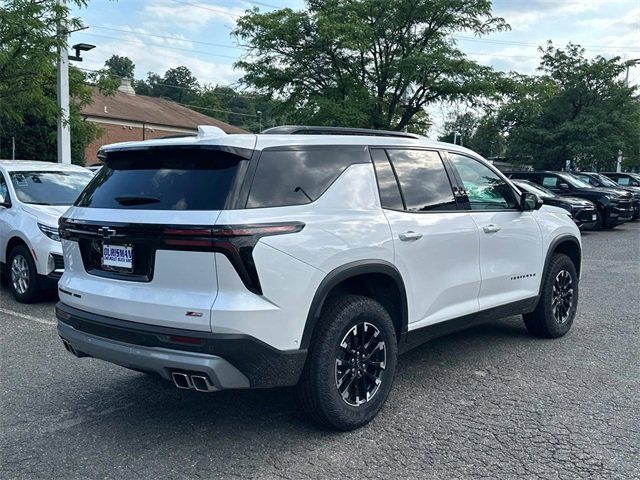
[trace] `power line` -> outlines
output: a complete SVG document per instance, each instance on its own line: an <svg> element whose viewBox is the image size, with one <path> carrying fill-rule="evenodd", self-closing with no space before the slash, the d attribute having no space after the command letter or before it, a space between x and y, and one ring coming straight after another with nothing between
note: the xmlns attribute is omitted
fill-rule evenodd
<svg viewBox="0 0 640 480"><path fill-rule="evenodd" d="M189 6L206 10L237 18L241 18L241 15L233 13L223 10L203 5L191 3L186 1L180 0L172 0L173 2Z"/></svg>
<svg viewBox="0 0 640 480"><path fill-rule="evenodd" d="M257 118L257 114L248 114L237 112L226 110L216 109L207 107L203 107L196 105L186 104L178 102L176 102L172 100L173 102L186 107L194 108L212 111L231 114L236 115L244 116L248 117Z"/></svg>
<svg viewBox="0 0 640 480"><path fill-rule="evenodd" d="M220 96L243 97L241 96L250 97L260 97L261 95L244 92L235 91L234 87L231 85L216 84L216 88L228 88L234 90L235 93L218 92L210 90L204 90L200 89L198 93L203 93L216 95ZM178 89L191 91L198 90L192 88L158 82L154 82L153 85L158 85ZM99 70L90 69L81 67L73 67L82 71L94 73L103 73L103 71ZM146 80L139 80L144 82Z"/></svg>
<svg viewBox="0 0 640 480"><path fill-rule="evenodd" d="M217 54L184 48L170 46L152 43L146 43L141 40L137 39L129 39L125 40L121 38L110 36L86 32L77 32L77 34L82 35L87 35L96 37L101 38L105 38L115 40L123 41L127 43L135 42L141 45L154 47L162 49L167 49L191 53L224 58L228 58L234 60L238 58L230 55Z"/></svg>
<svg viewBox="0 0 640 480"><path fill-rule="evenodd" d="M222 44L199 41L194 40L190 39L173 36L169 36L153 34L142 32L114 28L96 25L91 25L90 28L95 28L99 29L125 33L135 35L140 35L152 37L157 38L173 40L190 42L191 43L209 46L232 49L243 49L243 47L226 45Z"/></svg>
<svg viewBox="0 0 640 480"><path fill-rule="evenodd" d="M537 47L542 44L531 42L511 41L494 39L487 39L456 35L452 35L452 37L463 40L482 43L501 44L505 45L522 46L526 46ZM618 50L629 50L635 52L639 50L634 47L617 47L602 45L587 45L585 46L579 45L586 50L595 51Z"/></svg>

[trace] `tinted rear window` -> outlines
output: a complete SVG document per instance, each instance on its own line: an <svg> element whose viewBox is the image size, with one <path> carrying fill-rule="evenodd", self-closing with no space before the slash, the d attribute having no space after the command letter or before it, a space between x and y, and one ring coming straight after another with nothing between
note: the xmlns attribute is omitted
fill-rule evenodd
<svg viewBox="0 0 640 480"><path fill-rule="evenodd" d="M311 149L269 149L262 152L255 175L247 204L247 208L285 206L305 204L314 201L321 196L324 192L349 165L356 163L370 163L370 157L365 147L342 147L326 147Z"/></svg>
<svg viewBox="0 0 640 480"><path fill-rule="evenodd" d="M134 150L109 153L105 164L78 199L76 205L82 207L122 209L169 210L222 210L233 188L242 158L228 152L190 148L162 148L164 149Z"/></svg>

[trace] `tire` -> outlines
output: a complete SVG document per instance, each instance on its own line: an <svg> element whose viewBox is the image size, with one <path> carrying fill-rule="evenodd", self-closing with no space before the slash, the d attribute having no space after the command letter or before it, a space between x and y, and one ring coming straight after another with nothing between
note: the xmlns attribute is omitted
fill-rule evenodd
<svg viewBox="0 0 640 480"><path fill-rule="evenodd" d="M304 370L296 389L298 400L304 413L313 420L323 426L345 431L356 429L370 422L378 413L385 402L393 383L397 361L397 336L391 317L381 304L370 298L356 295L343 295L330 300L324 309L313 337ZM368 355L369 360L355 360L352 352L360 352L360 358Z"/></svg>
<svg viewBox="0 0 640 480"><path fill-rule="evenodd" d="M594 228L596 230L603 230L604 228L604 215L597 208L596 213L596 218L597 216L596 224Z"/></svg>
<svg viewBox="0 0 640 480"><path fill-rule="evenodd" d="M532 335L544 338L557 338L566 334L570 329L574 321L579 295L579 280L575 266L569 257L563 254L554 254L551 260L543 281L540 298L536 309L531 313L523 315L524 322L527 329ZM557 303L558 292L564 292ZM554 310L554 303L558 304Z"/></svg>
<svg viewBox="0 0 640 480"><path fill-rule="evenodd" d="M34 261L28 249L22 245L18 245L12 249L9 255L7 265L7 279L10 290L15 299L19 302L24 303L31 303L38 300L40 293L40 281Z"/></svg>

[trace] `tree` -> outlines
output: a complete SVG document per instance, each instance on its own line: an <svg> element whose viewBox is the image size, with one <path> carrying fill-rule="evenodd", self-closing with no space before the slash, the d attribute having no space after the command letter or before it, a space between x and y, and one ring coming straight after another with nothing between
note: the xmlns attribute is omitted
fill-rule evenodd
<svg viewBox="0 0 640 480"><path fill-rule="evenodd" d="M199 93L200 87L198 80L186 66L179 66L179 67L168 69L162 77L155 73L149 71L146 81L138 81L133 84L137 94L167 98L179 103L189 103L195 100Z"/></svg>
<svg viewBox="0 0 640 480"><path fill-rule="evenodd" d="M458 144L463 144L470 148L469 143L476 130L479 120L477 116L473 112L467 111L467 112L455 114L444 123L443 128L444 133L439 138L440 141L451 143L454 143L454 139Z"/></svg>
<svg viewBox="0 0 640 480"><path fill-rule="evenodd" d="M519 76L515 78L517 85L512 98L501 110L499 115L509 131L508 152L510 156L530 157L537 168L563 169L567 160L582 168L613 168L618 150L622 150L629 162L638 162L640 157L640 103L635 97L637 88L627 86L621 77L627 65L618 57L608 59L598 56L593 59L584 58L584 49L571 43L564 49L556 48L550 43L544 48L540 48L543 55L539 69L543 74L538 77Z"/></svg>
<svg viewBox="0 0 640 480"><path fill-rule="evenodd" d="M135 65L131 59L125 56L112 55L106 62L105 60L105 66L109 74L118 78L134 79Z"/></svg>
<svg viewBox="0 0 640 480"><path fill-rule="evenodd" d="M0 157L6 157L11 148L11 138L15 139L16 157L56 161L56 125L59 114L56 97L56 65L59 48L67 48L63 37L57 34L58 21L69 30L80 27L81 23L78 19L70 18L67 6L52 1L6 0L0 9ZM82 120L79 109L90 100L91 90L86 86L84 73L72 67L70 71L70 92L72 100L69 117L72 146L72 160L77 163L83 163L84 148L95 136L97 127ZM69 2L81 6L87 3L83 0Z"/></svg>
<svg viewBox="0 0 640 480"><path fill-rule="evenodd" d="M425 129L425 107L436 101L464 99L471 102L494 92L496 75L491 69L471 61L457 48L451 34L464 31L478 36L509 28L502 18L493 17L489 0L322 0L307 0L307 10L297 11L287 8L261 14L256 8L239 19L234 34L248 48L248 54L235 65L245 71L242 82L270 96L274 95L283 100L276 113L286 114L295 122L402 130L418 122Z"/></svg>

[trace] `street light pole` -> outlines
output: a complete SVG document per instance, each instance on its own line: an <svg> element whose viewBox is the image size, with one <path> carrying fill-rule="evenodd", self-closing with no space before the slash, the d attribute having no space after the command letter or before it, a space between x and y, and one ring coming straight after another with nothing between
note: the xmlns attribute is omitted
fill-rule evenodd
<svg viewBox="0 0 640 480"><path fill-rule="evenodd" d="M58 106L60 111L57 122L57 163L71 164L71 158L70 136L69 113L69 63L66 42L67 35L65 19L59 18L57 26L57 33L60 39L64 39L63 43L59 48L59 55L57 69L57 92ZM64 5L67 0L58 0L58 5Z"/></svg>
<svg viewBox="0 0 640 480"><path fill-rule="evenodd" d="M258 116L259 128L258 133L261 133L262 127L261 128L262 121L261 123L262 117L262 112L258 110L257 112L256 112Z"/></svg>

